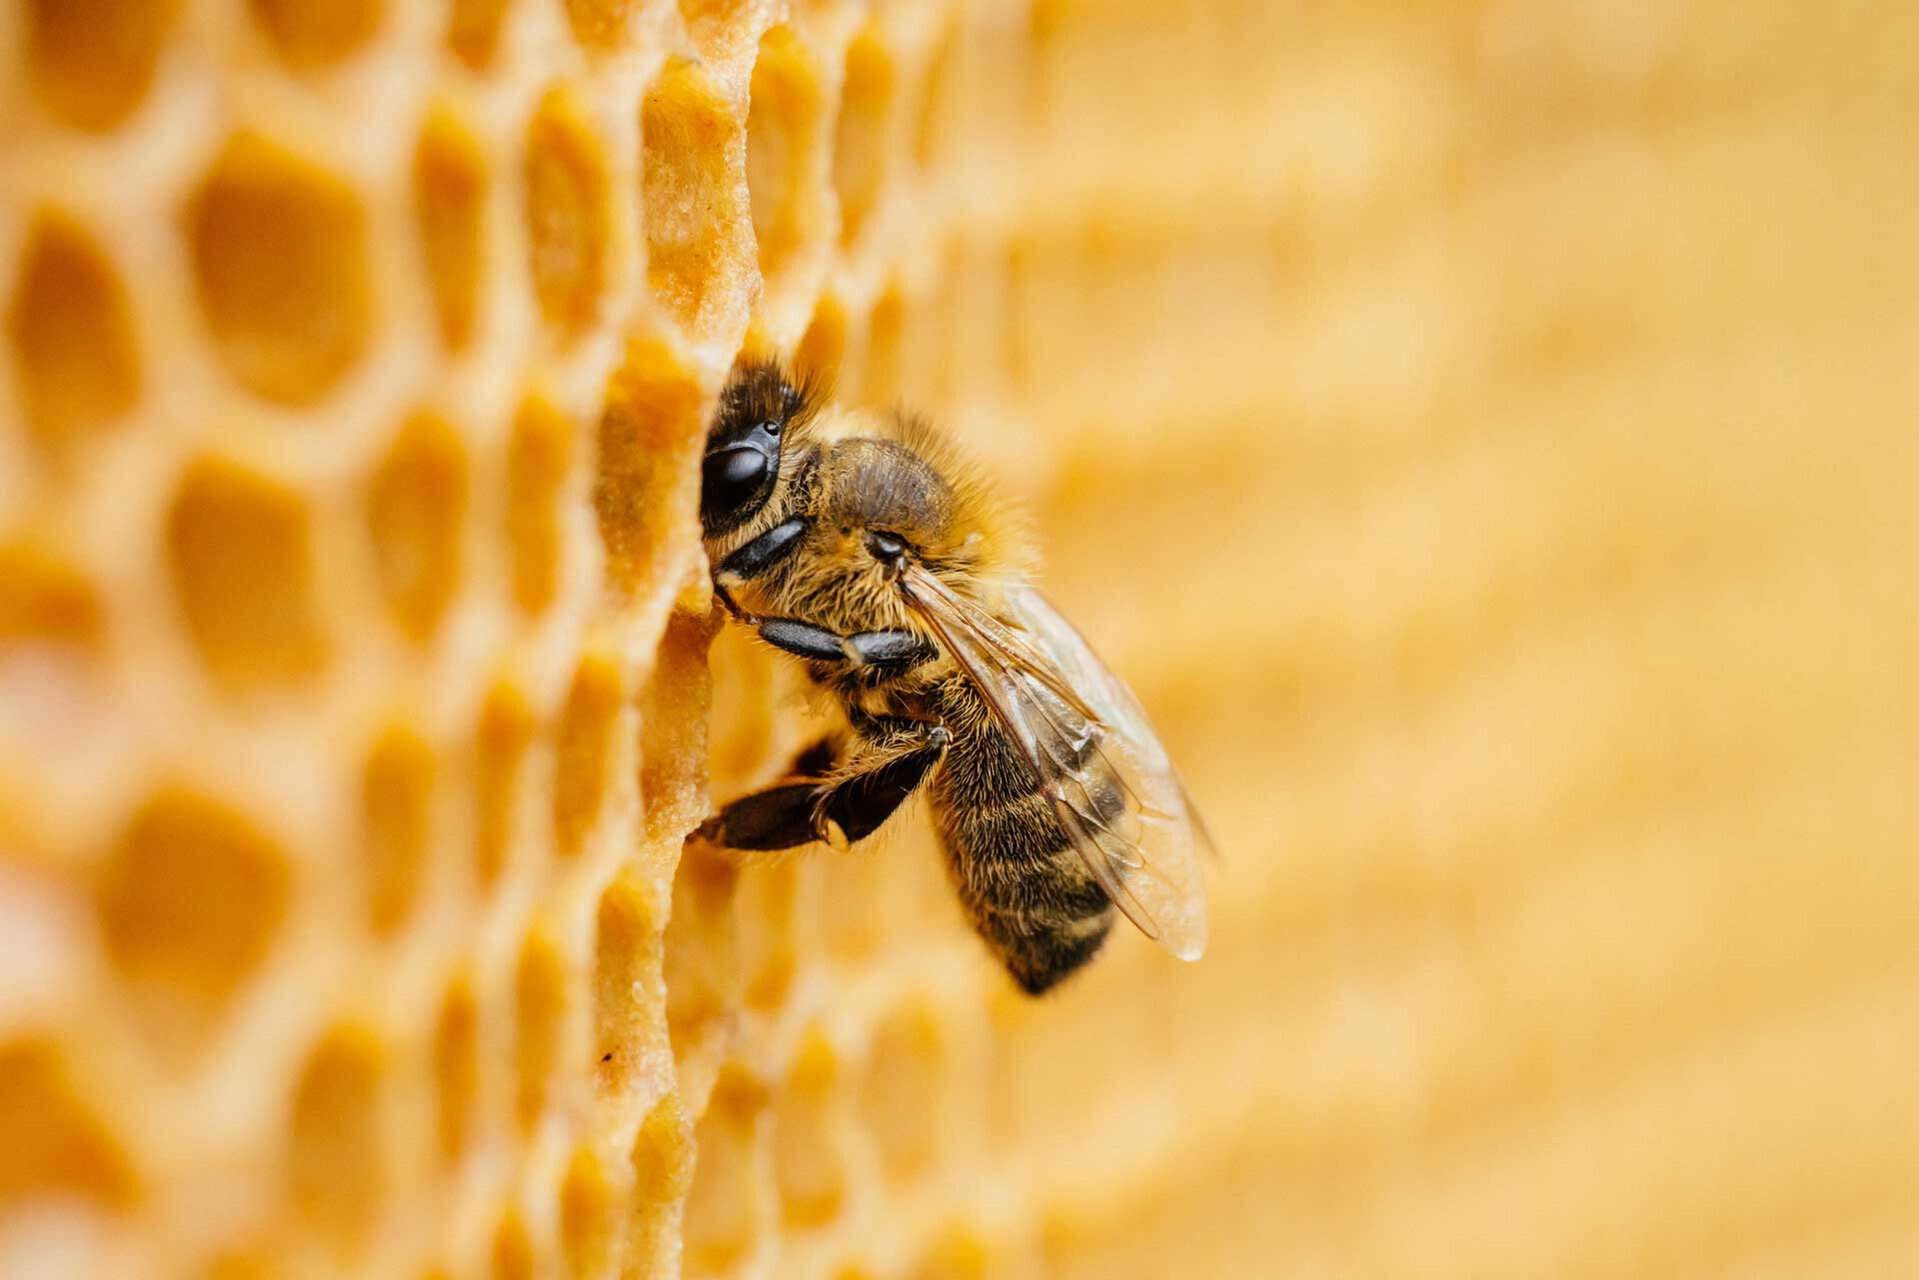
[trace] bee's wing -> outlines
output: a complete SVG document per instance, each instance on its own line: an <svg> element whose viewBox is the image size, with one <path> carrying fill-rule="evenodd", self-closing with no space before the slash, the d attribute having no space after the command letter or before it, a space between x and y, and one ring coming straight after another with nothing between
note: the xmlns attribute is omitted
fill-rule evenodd
<svg viewBox="0 0 1919 1280"><path fill-rule="evenodd" d="M902 579L910 603L981 694L994 716L1034 771L1082 861L1113 903L1144 933L1180 959L1198 959L1206 943L1205 893L1196 848L1209 843L1165 752L1129 688L1096 657L1079 634L1035 591L1021 586L1010 590L1008 611L1016 625L1006 625L915 566ZM1111 819L1101 819L1092 796L1107 773L1124 791L1124 808Z"/></svg>

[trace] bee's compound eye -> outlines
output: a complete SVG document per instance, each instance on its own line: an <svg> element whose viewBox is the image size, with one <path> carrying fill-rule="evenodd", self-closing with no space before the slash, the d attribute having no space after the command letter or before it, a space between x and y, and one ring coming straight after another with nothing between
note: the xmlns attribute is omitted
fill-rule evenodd
<svg viewBox="0 0 1919 1280"><path fill-rule="evenodd" d="M739 444L716 451L705 458L703 466L701 505L702 513L710 517L732 512L754 499L767 480L772 470L772 460L764 450L752 444Z"/></svg>

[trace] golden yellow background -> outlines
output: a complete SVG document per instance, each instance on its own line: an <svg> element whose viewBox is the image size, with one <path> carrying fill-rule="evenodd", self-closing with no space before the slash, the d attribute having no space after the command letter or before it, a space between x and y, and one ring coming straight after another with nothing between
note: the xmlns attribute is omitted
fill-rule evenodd
<svg viewBox="0 0 1919 1280"><path fill-rule="evenodd" d="M1919 435L1919 19L1897 2L1353 4L1118 0L12 0L0 15L0 1273L10 1277L1300 1277L1902 1276L1919 1274L1919 609ZM1211 952L1189 968L1128 933L1053 999L1020 1000L966 930L919 816L869 850L736 870L681 839L710 806L775 774L806 734L793 671L708 615L694 516L704 418L743 342L831 369L846 402L932 410L1032 508L1054 597L1140 691L1221 840Z"/></svg>

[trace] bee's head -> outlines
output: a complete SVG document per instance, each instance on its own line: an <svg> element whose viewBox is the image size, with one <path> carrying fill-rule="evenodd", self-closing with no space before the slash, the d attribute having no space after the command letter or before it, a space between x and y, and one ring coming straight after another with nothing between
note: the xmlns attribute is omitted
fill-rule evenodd
<svg viewBox="0 0 1919 1280"><path fill-rule="evenodd" d="M790 430L803 424L817 408L815 397L806 383L790 380L772 363L748 363L736 370L726 387L707 438L702 469L701 518L703 536L709 539L726 534L748 521L766 505L778 480L783 444Z"/></svg>
<svg viewBox="0 0 1919 1280"><path fill-rule="evenodd" d="M833 452L826 509L821 512L824 537L835 542L842 560L860 567L860 573L894 583L910 559L938 570L968 572L981 547L975 509L949 476L910 444L894 439L861 437L843 440Z"/></svg>

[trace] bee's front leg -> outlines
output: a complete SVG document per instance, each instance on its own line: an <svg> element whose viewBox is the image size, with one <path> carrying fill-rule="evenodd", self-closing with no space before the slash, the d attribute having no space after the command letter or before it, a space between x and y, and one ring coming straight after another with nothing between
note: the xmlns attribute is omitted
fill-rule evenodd
<svg viewBox="0 0 1919 1280"><path fill-rule="evenodd" d="M713 570L712 577L715 593L734 618L749 625L756 625L761 619L738 606L731 590L762 577L790 556L798 547L811 525L807 518L795 516L771 527L733 550Z"/></svg>
<svg viewBox="0 0 1919 1280"><path fill-rule="evenodd" d="M755 623L761 637L782 650L808 660L855 668L862 667L881 668L894 672L905 671L936 656L936 650L921 637L905 629L889 629L861 632L843 636L829 629L791 618L757 618Z"/></svg>

